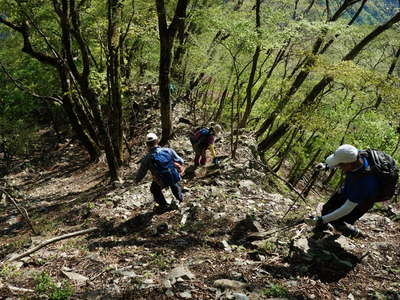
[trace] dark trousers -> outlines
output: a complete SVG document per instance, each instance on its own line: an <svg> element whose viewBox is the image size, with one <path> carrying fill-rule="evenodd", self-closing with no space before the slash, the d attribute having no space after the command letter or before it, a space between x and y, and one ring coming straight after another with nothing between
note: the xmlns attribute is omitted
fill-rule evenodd
<svg viewBox="0 0 400 300"><path fill-rule="evenodd" d="M153 195L154 199L154 201L160 205L160 206L164 206L168 205L166 201L162 191L163 187L160 186L157 182L153 181L150 187L150 190ZM178 201L183 201L183 197L182 188L178 181L177 183L174 184L170 186L170 188L173 194Z"/></svg>
<svg viewBox="0 0 400 300"><path fill-rule="evenodd" d="M194 162L195 166L204 165L206 164L207 160L207 155L206 153L207 147L200 147L199 145L195 144L193 144L193 147L195 154Z"/></svg>
<svg viewBox="0 0 400 300"><path fill-rule="evenodd" d="M336 228L342 226L345 222L352 225L374 206L374 199L369 199L358 205L348 214L339 219L330 223ZM322 209L322 216L332 212L342 206L346 202L346 197L339 193L335 193L335 194L331 196L327 203L325 203Z"/></svg>

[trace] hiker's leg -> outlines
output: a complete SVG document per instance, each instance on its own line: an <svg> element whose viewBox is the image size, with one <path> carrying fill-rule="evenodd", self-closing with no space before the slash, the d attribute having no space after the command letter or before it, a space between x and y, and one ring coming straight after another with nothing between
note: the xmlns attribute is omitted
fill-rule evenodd
<svg viewBox="0 0 400 300"><path fill-rule="evenodd" d="M201 156L200 161L200 165L205 165L207 161L206 150L207 149L201 149L201 154L200 154Z"/></svg>
<svg viewBox="0 0 400 300"><path fill-rule="evenodd" d="M162 189L159 184L153 181L150 187L150 190L153 195L154 199L154 201L160 205L161 206L166 206L167 204L167 203L164 196L162 192Z"/></svg>
<svg viewBox="0 0 400 300"><path fill-rule="evenodd" d="M178 201L181 202L183 201L183 198L182 187L179 183L178 181L177 183L176 183L170 187L173 194Z"/></svg>
<svg viewBox="0 0 400 300"><path fill-rule="evenodd" d="M201 151L200 150L198 144L192 144L195 155L194 159L194 163L195 167L199 166L200 162Z"/></svg>
<svg viewBox="0 0 400 300"><path fill-rule="evenodd" d="M358 205L347 215L340 219L343 219L343 221L349 224L353 224L359 219L373 207L374 203L375 203L373 199L370 199Z"/></svg>
<svg viewBox="0 0 400 300"><path fill-rule="evenodd" d="M344 196L345 195L343 195L339 193L334 193L330 198L323 206L322 210L321 215L325 215L332 212L340 207L344 204L346 200Z"/></svg>
<svg viewBox="0 0 400 300"><path fill-rule="evenodd" d="M349 214L332 223L335 229L339 231L343 236L350 237L363 237L364 235L361 231L354 226L353 225L356 221L364 215L373 205L373 201L369 201L363 205L359 205L352 210Z"/></svg>
<svg viewBox="0 0 400 300"><path fill-rule="evenodd" d="M350 237L362 237L363 235L363 233L355 227L352 225L345 222L341 222L343 223L338 223L334 226L336 230L340 232L343 236Z"/></svg>
<svg viewBox="0 0 400 300"><path fill-rule="evenodd" d="M353 225L356 221L364 215L367 211L373 207L374 202L372 199L358 205L347 215L331 223L335 228L337 230L341 232L343 236L350 237L358 237L363 236L363 233L354 226Z"/></svg>
<svg viewBox="0 0 400 300"><path fill-rule="evenodd" d="M201 155L200 153L195 153L194 164L196 167L200 165L200 161Z"/></svg>

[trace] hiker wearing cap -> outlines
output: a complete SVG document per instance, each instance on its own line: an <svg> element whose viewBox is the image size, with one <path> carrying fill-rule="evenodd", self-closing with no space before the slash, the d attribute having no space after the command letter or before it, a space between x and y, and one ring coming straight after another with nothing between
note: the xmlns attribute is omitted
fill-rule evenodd
<svg viewBox="0 0 400 300"><path fill-rule="evenodd" d="M216 136L222 132L222 129L220 125L217 124L209 128L199 128L194 131L190 138L191 143L195 154L194 163L195 167L202 166L206 165L207 159L207 150L209 150L214 164L216 161L216 155L215 144Z"/></svg>
<svg viewBox="0 0 400 300"><path fill-rule="evenodd" d="M149 169L153 177L153 182L151 183L150 190L153 195L155 202L159 205L154 208L155 213L160 213L172 210L175 206L174 204L168 205L162 191L165 188L169 187L175 197L179 202L183 201L182 187L179 182L181 178L180 170L183 170L184 161L172 148L163 148L158 145L158 139L157 135L153 133L149 133L146 137L146 143L148 154L141 160L141 164L135 178L135 182L138 183L144 178Z"/></svg>
<svg viewBox="0 0 400 300"><path fill-rule="evenodd" d="M322 208L321 216L311 218L306 220L307 224L315 226L314 233L318 236L326 229L328 222L336 229L346 236L353 237L362 236L362 233L352 225L372 208L375 202L389 200L394 194L398 176L398 172L395 161L388 155L382 151L374 150L359 150L355 147L348 144L344 144L337 148L334 153L327 157L325 164L321 163L316 166L320 169L339 168L346 176L345 181L340 190L335 193Z"/></svg>

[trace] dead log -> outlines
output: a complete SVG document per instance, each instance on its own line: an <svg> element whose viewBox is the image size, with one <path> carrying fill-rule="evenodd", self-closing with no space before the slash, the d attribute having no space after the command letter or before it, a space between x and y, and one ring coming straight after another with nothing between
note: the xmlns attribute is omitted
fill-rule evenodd
<svg viewBox="0 0 400 300"><path fill-rule="evenodd" d="M70 233L59 236L45 241L40 244L39 245L32 248L23 253L16 256L14 256L8 259L1 264L3 264L7 262L10 262L18 260L33 253L46 246L61 240L80 235L86 234L98 230L98 228L97 227L93 227L87 229Z"/></svg>

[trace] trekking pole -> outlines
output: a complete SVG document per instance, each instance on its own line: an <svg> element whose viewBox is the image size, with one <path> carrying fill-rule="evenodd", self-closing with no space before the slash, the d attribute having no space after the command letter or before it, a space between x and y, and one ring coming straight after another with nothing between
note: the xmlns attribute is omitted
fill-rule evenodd
<svg viewBox="0 0 400 300"><path fill-rule="evenodd" d="M261 235L264 238L272 235L278 232L279 232L293 228L304 223L306 221L303 219L299 220L298 220L293 224L288 225L281 228L276 229L263 232L256 233L249 235L252 236L257 236Z"/></svg>

